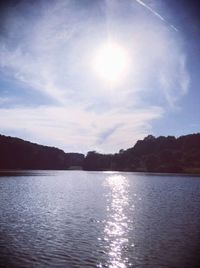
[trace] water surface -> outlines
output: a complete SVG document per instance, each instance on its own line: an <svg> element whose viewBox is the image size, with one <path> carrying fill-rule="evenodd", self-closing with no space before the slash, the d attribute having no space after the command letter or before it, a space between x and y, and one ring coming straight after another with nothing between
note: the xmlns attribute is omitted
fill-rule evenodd
<svg viewBox="0 0 200 268"><path fill-rule="evenodd" d="M28 172L7 172L1 173L0 180L0 267L7 267L133 267L149 267L154 268L161 267L188 268L198 267L199 262L200 222L200 177L169 175L153 175L119 172L52 171L30 171Z"/></svg>

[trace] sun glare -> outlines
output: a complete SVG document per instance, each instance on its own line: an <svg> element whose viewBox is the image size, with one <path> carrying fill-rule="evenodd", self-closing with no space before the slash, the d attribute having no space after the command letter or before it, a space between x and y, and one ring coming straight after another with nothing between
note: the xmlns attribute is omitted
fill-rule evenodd
<svg viewBox="0 0 200 268"><path fill-rule="evenodd" d="M93 68L98 76L103 80L111 84L116 84L122 81L125 77L127 75L129 62L128 55L127 51L122 47L116 43L112 42L108 42L108 43L103 44L96 52L93 59Z"/></svg>

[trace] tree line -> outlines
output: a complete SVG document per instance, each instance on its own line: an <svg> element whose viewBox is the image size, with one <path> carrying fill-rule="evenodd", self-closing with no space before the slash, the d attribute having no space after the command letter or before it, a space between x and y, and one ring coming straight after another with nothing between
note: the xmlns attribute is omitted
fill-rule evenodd
<svg viewBox="0 0 200 268"><path fill-rule="evenodd" d="M173 136L163 137L165 136L156 137L149 135L142 140L138 140L134 146L126 150L121 149L118 153L112 154L102 154L95 151L88 152L86 156L79 153L67 153L57 148L40 145L16 138L0 135L0 169L53 169L57 170L80 169L91 171L113 170L120 171L149 172L190 173L196 173L200 174L200 133L182 136L177 138Z"/></svg>
<svg viewBox="0 0 200 268"><path fill-rule="evenodd" d="M89 152L88 153L84 160L84 164L83 168L86 170L111 170L143 172L158 172L181 173L200 173L200 133L196 134L192 134L176 138L173 136L163 137L165 136L156 137L149 135L142 140L137 141L133 147L126 150L120 150L119 153L111 154L101 154L97 152L93 151Z"/></svg>

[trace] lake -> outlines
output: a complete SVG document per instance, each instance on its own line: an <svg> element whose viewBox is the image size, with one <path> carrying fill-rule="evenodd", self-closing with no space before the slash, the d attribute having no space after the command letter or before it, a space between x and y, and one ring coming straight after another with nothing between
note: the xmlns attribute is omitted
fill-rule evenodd
<svg viewBox="0 0 200 268"><path fill-rule="evenodd" d="M196 177L181 175L165 175L121 172L54 171L29 171L27 172L1 172L0 181L0 267L109 267L113 268L138 267L150 267L191 268L198 267L200 259L199 253L200 247L200 177Z"/></svg>

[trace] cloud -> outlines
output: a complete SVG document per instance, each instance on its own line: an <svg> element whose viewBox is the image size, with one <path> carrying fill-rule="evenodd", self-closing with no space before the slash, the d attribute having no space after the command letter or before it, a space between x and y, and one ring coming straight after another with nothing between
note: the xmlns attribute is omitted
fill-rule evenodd
<svg viewBox="0 0 200 268"><path fill-rule="evenodd" d="M7 97L0 97L0 104L1 106L6 104L9 103L10 103L11 99Z"/></svg>
<svg viewBox="0 0 200 268"><path fill-rule="evenodd" d="M132 112L123 114L117 109L113 110L106 114L100 114L96 115L87 111L82 108L79 109L71 107L66 108L62 107L39 107L35 109L29 108L1 109L0 117L1 127L5 131L14 130L20 133L24 132L29 134L33 142L42 142L44 144L58 146L63 148L67 151L80 151L87 152L88 150L97 149L106 152L114 152L122 147L127 148L134 143L141 134L142 129L142 136L147 135L150 129L149 122L162 116L163 110L158 107L153 107L146 109L141 109L135 110L134 115Z"/></svg>
<svg viewBox="0 0 200 268"><path fill-rule="evenodd" d="M162 71L162 66L159 74L160 84L165 94L166 98L168 102L171 107L176 107L177 105L177 100L179 100L181 96L184 96L188 91L190 82L190 78L188 73L186 70L186 60L185 55L178 55L178 57L175 61L169 61L171 60L165 61L165 65L170 65L164 68L170 71ZM173 55L173 57L176 57L177 55ZM169 70L174 70L173 72Z"/></svg>
<svg viewBox="0 0 200 268"><path fill-rule="evenodd" d="M142 1L140 0L135 0L137 3L141 5L147 9L153 14L157 17L162 21L166 23L171 29L177 32L178 32L178 29L173 25L168 23L168 21L162 16L152 8L148 5Z"/></svg>
<svg viewBox="0 0 200 268"><path fill-rule="evenodd" d="M113 126L105 130L101 133L99 135L99 139L98 144L100 145L105 142L105 141L109 139L109 137L113 135L113 133L123 126L122 122L120 125L120 123L118 124Z"/></svg>
<svg viewBox="0 0 200 268"><path fill-rule="evenodd" d="M189 75L187 69L187 59L182 47L182 40L179 34L171 31L161 22L165 19L149 7L147 8L161 19L156 22L141 9L133 16L134 7L127 2L116 1L108 29L106 20L110 16L101 0L95 4L86 6L80 4L62 0L60 1L38 1L38 4L20 4L15 10L11 10L5 21L6 35L0 37L0 75L9 79L12 85L0 99L0 105L4 103L0 111L0 123L4 134L19 133L19 136L37 142L57 146L63 148L67 151L85 151L95 149L106 152L112 152L132 146L136 140L152 132L151 125L152 120L159 120L164 117L165 109L175 107L182 96L188 92L189 86ZM115 42L119 42L128 51L131 63L130 71L124 83L110 88L96 76L91 67L92 56L99 46L107 40L108 34ZM12 107L6 108L9 99L22 96L23 91L37 92L38 100L32 98L32 94L24 94L29 98L26 103L35 102L34 109L22 102L13 103ZM51 98L53 102L42 103L45 94L47 101ZM128 17L124 12L127 7ZM141 1L136 1L141 4L147 6Z"/></svg>

